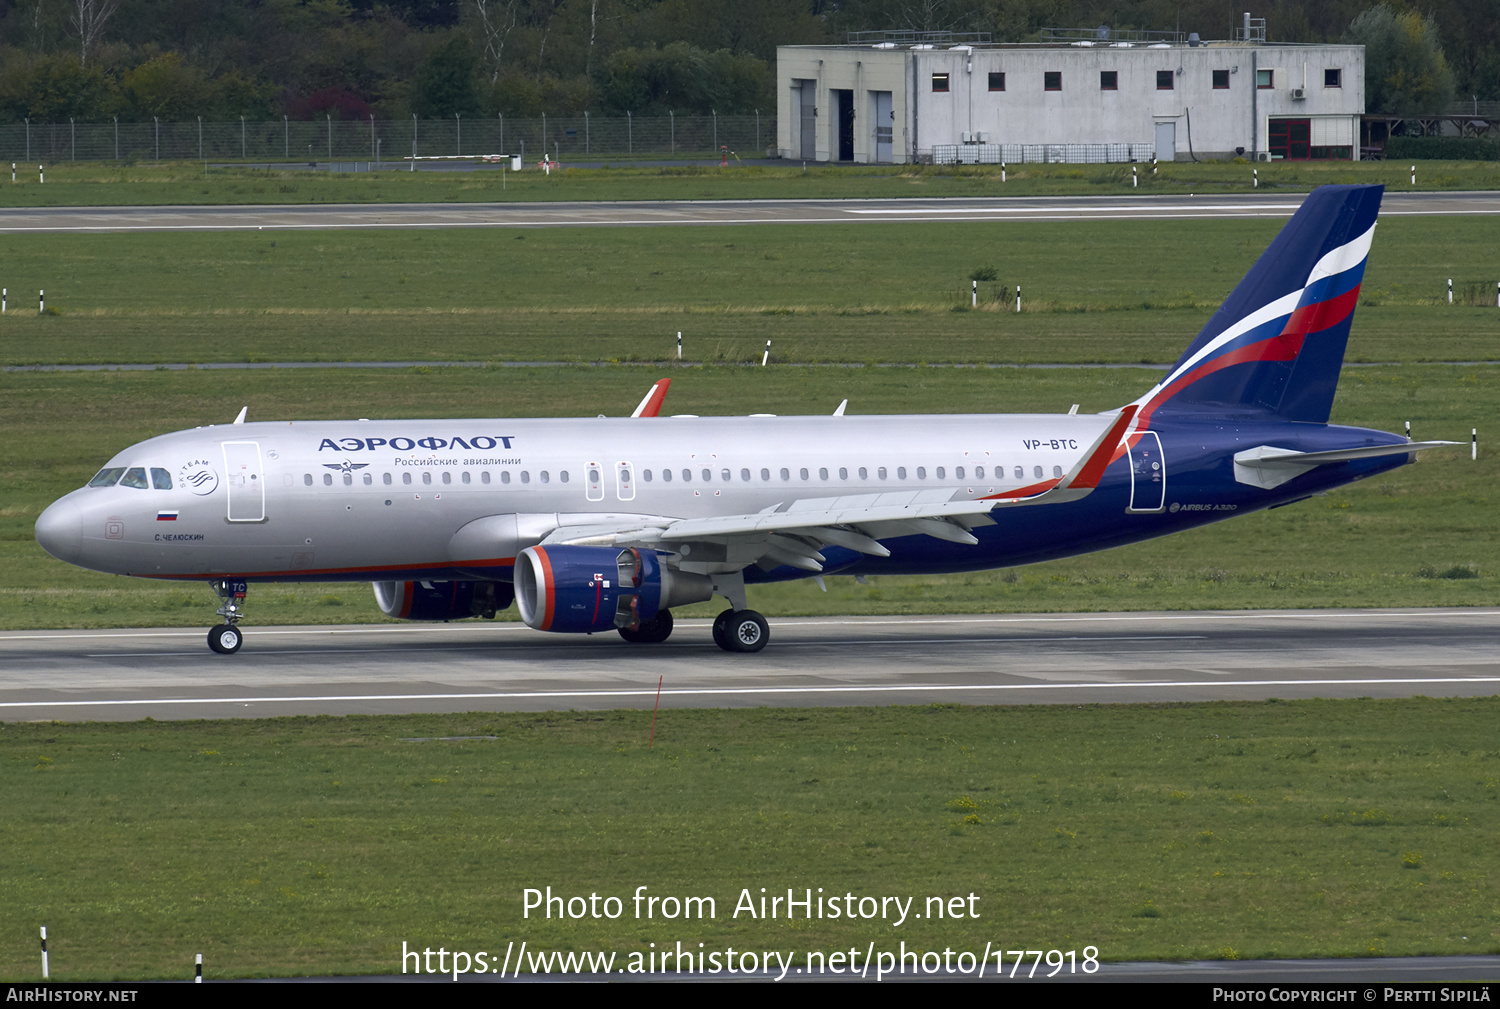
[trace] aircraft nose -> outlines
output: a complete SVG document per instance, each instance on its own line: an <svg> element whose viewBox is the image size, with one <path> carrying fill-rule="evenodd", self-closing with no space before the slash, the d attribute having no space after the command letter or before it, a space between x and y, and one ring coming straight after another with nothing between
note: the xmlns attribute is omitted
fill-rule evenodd
<svg viewBox="0 0 1500 1009"><path fill-rule="evenodd" d="M38 518L35 528L36 541L52 556L70 563L77 563L81 553L82 516L76 502L64 499L52 504Z"/></svg>

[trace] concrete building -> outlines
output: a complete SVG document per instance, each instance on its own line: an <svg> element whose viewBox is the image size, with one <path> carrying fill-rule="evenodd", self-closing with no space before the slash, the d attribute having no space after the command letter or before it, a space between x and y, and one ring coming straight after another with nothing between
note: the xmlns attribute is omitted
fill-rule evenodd
<svg viewBox="0 0 1500 1009"><path fill-rule="evenodd" d="M1246 30L1232 41L1204 41L1174 33L1117 33L1105 29L1044 33L1051 41L1032 44L992 44L980 33L860 33L843 45L778 47L778 147L782 158L860 163L1046 161L1105 161L1244 158L1303 160L1358 159L1360 115L1364 112L1364 52L1362 46L1269 44L1247 17Z"/></svg>

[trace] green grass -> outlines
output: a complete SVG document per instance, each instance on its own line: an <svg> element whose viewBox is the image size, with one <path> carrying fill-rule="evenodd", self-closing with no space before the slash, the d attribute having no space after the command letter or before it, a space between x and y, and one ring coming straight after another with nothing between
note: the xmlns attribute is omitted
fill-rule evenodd
<svg viewBox="0 0 1500 1009"><path fill-rule="evenodd" d="M1156 541L1015 570L968 575L876 578L862 587L848 578L829 578L827 595L810 582L753 588L754 606L768 615L1476 605L1500 604L1500 542L1493 534L1497 455L1484 446L1477 464L1466 451L1426 453L1417 465L1273 512L1257 513ZM228 420L245 404L251 419L481 415L552 416L585 413L627 414L658 373L639 367L533 368L221 372L8 373L0 377L0 627L194 626L210 619L213 607L208 589L191 583L159 583L90 573L47 557L33 539L33 523L47 503L83 484L112 453L158 433ZM1116 408L1151 386L1156 373L1135 369L772 368L697 368L675 371L668 411L699 414L826 413L848 396L850 413L1064 412L1075 402L1085 412ZM1408 419L1417 437L1467 441L1468 431L1500 413L1500 367L1413 365L1348 368L1334 407L1335 422L1399 431ZM250 623L345 623L380 619L367 584L254 587L249 600ZM711 616L718 607L707 603L679 613ZM1474 578L1443 577L1457 568L1476 573Z"/></svg>
<svg viewBox="0 0 1500 1009"><path fill-rule="evenodd" d="M401 945L503 953L510 941L533 949L641 951L668 946L796 951L955 948L1097 949L1106 960L1500 953L1491 881L1500 869L1500 755L1493 736L1500 700L1410 700L1172 705L661 711L649 750L650 712L430 715L197 722L0 725L7 814L0 822L0 978L37 978L36 926L48 925L54 980L188 977L200 951L209 977L399 972ZM756 921L731 915L742 888L918 898L977 895L978 920ZM714 897L718 917L704 921L522 919L522 888L628 899L643 884L650 894ZM403 742L439 736L494 736L486 740Z"/></svg>
<svg viewBox="0 0 1500 1009"><path fill-rule="evenodd" d="M679 330L689 361L756 361L769 338L776 361L1171 363L1280 230L1278 220L795 225L724 227L351 232L2 235L0 249L11 305L0 323L0 364L333 360L498 360L663 361L673 356ZM1486 218L1420 218L1383 221L1367 275L1349 359L1395 361L1495 359L1500 321L1489 264L1500 261L1500 232ZM993 266L998 279L982 283L980 311L970 311L970 273ZM47 316L36 313L38 289L47 290ZM1023 313L1013 312L1016 285L1023 287ZM1450 276L1459 304L1444 302Z"/></svg>
<svg viewBox="0 0 1500 1009"><path fill-rule="evenodd" d="M782 165L722 168L715 166L667 167L632 165L615 158L613 168L564 170L547 175L531 168L519 173L486 168L473 172L425 172L327 173L293 169L213 168L205 172L202 163L127 164L88 162L48 165L48 182L40 183L33 168L22 168L16 184L0 184L0 206L52 206L372 203L413 202L495 202L720 199L879 198L1252 192L1252 170L1259 171L1260 191L1304 191L1325 183L1383 183L1398 191L1500 189L1500 170L1491 162L1422 162L1413 187L1407 162L1245 163L1163 164L1153 177L1149 165L1140 165L1139 186L1133 186L1130 165L1011 165L1003 184L999 166L835 166L787 162Z"/></svg>

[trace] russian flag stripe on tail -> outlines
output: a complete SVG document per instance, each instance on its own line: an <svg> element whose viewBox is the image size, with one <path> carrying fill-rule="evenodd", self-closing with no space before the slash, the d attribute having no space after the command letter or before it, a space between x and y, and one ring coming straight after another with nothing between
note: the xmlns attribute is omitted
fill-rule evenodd
<svg viewBox="0 0 1500 1009"><path fill-rule="evenodd" d="M1267 411L1285 420L1327 423L1383 193L1382 186L1325 186L1313 192L1163 380L1139 401L1138 427L1147 426L1155 411Z"/></svg>

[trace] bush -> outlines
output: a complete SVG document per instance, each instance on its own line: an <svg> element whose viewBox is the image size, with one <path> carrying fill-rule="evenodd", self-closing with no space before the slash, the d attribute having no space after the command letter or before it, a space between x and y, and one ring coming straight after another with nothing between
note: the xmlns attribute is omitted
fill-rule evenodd
<svg viewBox="0 0 1500 1009"><path fill-rule="evenodd" d="M1500 160L1500 140L1451 137L1391 137L1385 149L1385 157L1394 160L1454 160L1489 161Z"/></svg>

